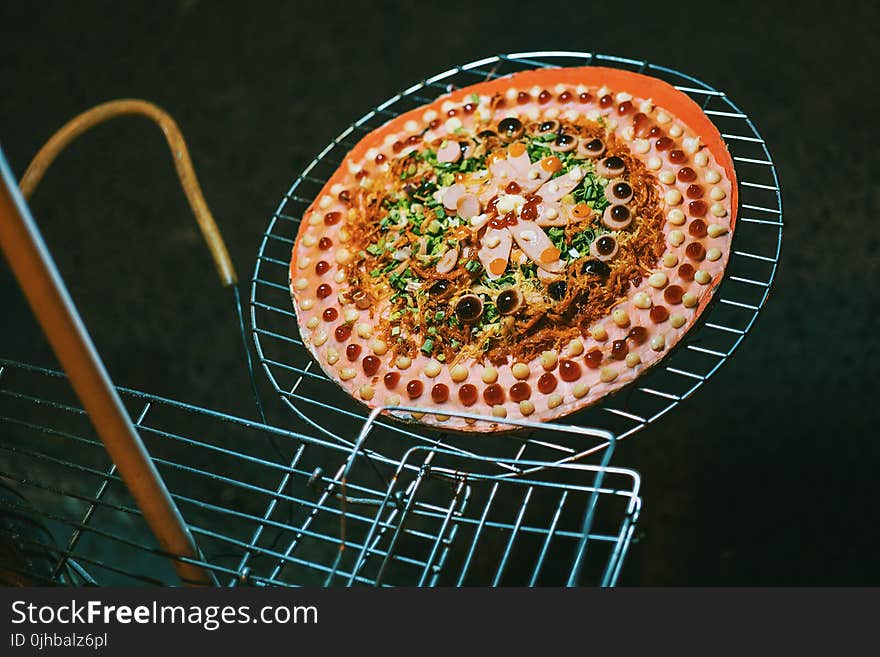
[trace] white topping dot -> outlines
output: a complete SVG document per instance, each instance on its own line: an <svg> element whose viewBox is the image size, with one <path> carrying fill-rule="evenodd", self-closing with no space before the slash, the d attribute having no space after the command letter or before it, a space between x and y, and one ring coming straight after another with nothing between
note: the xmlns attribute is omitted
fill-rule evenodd
<svg viewBox="0 0 880 657"><path fill-rule="evenodd" d="M529 416L535 411L535 407L532 401L526 400L522 400L519 404L520 411L523 416Z"/></svg>
<svg viewBox="0 0 880 657"><path fill-rule="evenodd" d="M341 228L338 233L338 238L341 243L347 243L350 238L350 234L345 228Z"/></svg>
<svg viewBox="0 0 880 657"><path fill-rule="evenodd" d="M584 93L587 92L587 87L581 84L578 84L576 88L576 93L579 95Z"/></svg>
<svg viewBox="0 0 880 657"><path fill-rule="evenodd" d="M686 152L690 154L696 153L700 149L701 143L699 136L692 138L685 138L683 141L683 147Z"/></svg>
<svg viewBox="0 0 880 657"><path fill-rule="evenodd" d="M649 170L655 171L659 169L662 165L662 160L657 156L651 156L647 161L646 165Z"/></svg>
<svg viewBox="0 0 880 657"><path fill-rule="evenodd" d="M307 256L303 256L298 260L297 265L299 269L305 269L309 267L311 263L311 259Z"/></svg>
<svg viewBox="0 0 880 657"><path fill-rule="evenodd" d="M580 382L575 384L572 388L572 393L574 397L579 399L583 397L588 393L590 388L588 384Z"/></svg>
<svg viewBox="0 0 880 657"><path fill-rule="evenodd" d="M687 308L691 308L697 305L698 301L698 296L690 292L686 292L682 298L682 304Z"/></svg>
<svg viewBox="0 0 880 657"><path fill-rule="evenodd" d="M679 328L685 324L686 319L683 315L679 314L673 314L670 318L671 325L675 328Z"/></svg>
<svg viewBox="0 0 880 657"><path fill-rule="evenodd" d="M430 123L432 121L437 118L437 113L435 110L431 109L426 111L423 115L423 119L426 123Z"/></svg>
<svg viewBox="0 0 880 657"><path fill-rule="evenodd" d="M401 399L399 395L393 394L386 397L384 406L399 406L401 403Z"/></svg>
<svg viewBox="0 0 880 657"><path fill-rule="evenodd" d="M317 316L313 316L309 318L309 319L306 323L306 327L310 329L313 329L317 327L319 323L319 320Z"/></svg>
<svg viewBox="0 0 880 657"><path fill-rule="evenodd" d="M684 234L678 230L671 230L668 236L668 241L674 246L678 246L682 244L685 238Z"/></svg>
<svg viewBox="0 0 880 657"><path fill-rule="evenodd" d="M666 192L665 196L665 200L668 205L679 205L682 201L682 195L677 189L673 189Z"/></svg>
<svg viewBox="0 0 880 657"><path fill-rule="evenodd" d="M374 160L379 153L379 150L375 148L371 148L366 151L365 155L366 159L370 160Z"/></svg>
<svg viewBox="0 0 880 657"><path fill-rule="evenodd" d="M587 112L587 117L591 120L595 121L599 119L601 115L600 109L593 108ZM575 110L570 110L573 111Z"/></svg>
<svg viewBox="0 0 880 657"><path fill-rule="evenodd" d="M341 248L336 251L335 259L338 264L345 264L351 260L352 255L350 251L346 248Z"/></svg>
<svg viewBox="0 0 880 657"><path fill-rule="evenodd" d="M602 86L597 92L597 96L600 98L610 93L610 89L606 86Z"/></svg>
<svg viewBox="0 0 880 657"><path fill-rule="evenodd" d="M683 225L685 222L685 215L681 210L677 209L672 209L667 215L667 219L671 224L676 225Z"/></svg>
<svg viewBox="0 0 880 657"><path fill-rule="evenodd" d="M670 122L671 118L668 114L661 110L657 112L656 118L659 123L664 124Z"/></svg>
<svg viewBox="0 0 880 657"><path fill-rule="evenodd" d="M555 208L551 207L546 210L544 214L547 219L552 220L558 217L558 212Z"/></svg>
<svg viewBox="0 0 880 657"><path fill-rule="evenodd" d="M356 332L359 337L366 339L371 337L373 332L373 328L371 324L365 322L361 322L356 325Z"/></svg>
<svg viewBox="0 0 880 657"><path fill-rule="evenodd" d="M643 113L648 114L653 110L653 100L649 98L642 101L639 106L639 111Z"/></svg>
<svg viewBox="0 0 880 657"><path fill-rule="evenodd" d="M554 90L556 94L560 94L566 91L566 86L561 83L557 83L559 84L555 85Z"/></svg>
<svg viewBox="0 0 880 657"><path fill-rule="evenodd" d="M361 165L357 163L353 162L351 162L348 166L349 171L351 174L355 174L359 173L362 169Z"/></svg>
<svg viewBox="0 0 880 657"><path fill-rule="evenodd" d="M697 270L694 275L694 280L700 284L704 285L708 284L711 280L711 275L704 270Z"/></svg>
<svg viewBox="0 0 880 657"><path fill-rule="evenodd" d="M343 367L340 371L339 376L341 380L345 381L350 380L356 377L357 373L355 369L350 367Z"/></svg>
<svg viewBox="0 0 880 657"><path fill-rule="evenodd" d="M455 103L450 100L447 100L443 102L441 106L441 110L445 113L456 107Z"/></svg>
<svg viewBox="0 0 880 657"><path fill-rule="evenodd" d="M721 255L720 249L714 247L707 250L706 255L707 260L714 262L720 259Z"/></svg>
<svg viewBox="0 0 880 657"><path fill-rule="evenodd" d="M388 347L386 343L382 340L374 339L371 343L371 348L373 352L377 355L382 355L388 352Z"/></svg>
<svg viewBox="0 0 880 657"><path fill-rule="evenodd" d="M404 129L408 132L413 133L419 130L419 124L413 120L408 120L404 125Z"/></svg>
<svg viewBox="0 0 880 657"><path fill-rule="evenodd" d="M675 267L678 263L678 258L676 254L672 253L666 253L663 257L662 264L667 267Z"/></svg>
<svg viewBox="0 0 880 657"><path fill-rule="evenodd" d="M542 90L540 86L535 85L531 88L529 92L531 96L536 97L540 94Z"/></svg>
<svg viewBox="0 0 880 657"><path fill-rule="evenodd" d="M491 384L497 380L498 376L497 370L491 366L486 366L481 375L481 379L484 383Z"/></svg>
<svg viewBox="0 0 880 657"><path fill-rule="evenodd" d="M612 314L612 319L617 326L623 328L629 325L630 321L629 315L626 311L621 308L616 308Z"/></svg>
<svg viewBox="0 0 880 657"><path fill-rule="evenodd" d="M550 107L545 110L544 115L547 119L554 119L558 117L559 113L559 109L556 107Z"/></svg>
<svg viewBox="0 0 880 657"><path fill-rule="evenodd" d="M496 405L492 407L492 416L500 418L505 418L507 415L507 411L505 407L501 405Z"/></svg>
<svg viewBox="0 0 880 657"><path fill-rule="evenodd" d="M333 202L332 197L328 195L323 195L319 202L319 207L322 209L326 209L330 207Z"/></svg>
<svg viewBox="0 0 880 657"><path fill-rule="evenodd" d="M566 119L570 121L575 121L579 116L579 112L574 109L569 109L564 112L562 116Z"/></svg>
<svg viewBox="0 0 880 657"><path fill-rule="evenodd" d="M632 95L628 93L624 92L618 92L615 97L618 103L622 103L626 101L632 101Z"/></svg>
<svg viewBox="0 0 880 657"><path fill-rule="evenodd" d="M401 355L396 359L395 364L399 369L403 370L409 368L412 362L411 358L405 355Z"/></svg>
<svg viewBox="0 0 880 657"><path fill-rule="evenodd" d="M542 352L541 357L541 363L543 368L549 371L553 369L557 363L558 359L557 352L548 350Z"/></svg>
<svg viewBox="0 0 880 657"><path fill-rule="evenodd" d="M338 270L334 275L334 281L337 283L344 283L346 279L346 276L344 271L342 270Z"/></svg>
<svg viewBox="0 0 880 657"><path fill-rule="evenodd" d="M490 109L485 107L480 107L477 111L478 117L483 121L488 121L492 117L492 113Z"/></svg>
<svg viewBox="0 0 880 657"><path fill-rule="evenodd" d="M315 300L311 298L307 298L300 301L300 307L304 310L309 310L314 306Z"/></svg>
<svg viewBox="0 0 880 657"><path fill-rule="evenodd" d="M709 195L711 199L715 201L719 201L725 198L726 194L722 188L716 187L712 187Z"/></svg>
<svg viewBox="0 0 880 657"><path fill-rule="evenodd" d="M705 151L700 151L695 154L694 159L694 163L698 166L706 166L708 163L708 156Z"/></svg>
<svg viewBox="0 0 880 657"><path fill-rule="evenodd" d="M366 401L370 400L374 397L375 391L373 387L368 384L364 384L360 389L359 393L362 399Z"/></svg>
<svg viewBox="0 0 880 657"><path fill-rule="evenodd" d="M555 393L548 396L547 401L548 408L552 409L557 407L561 405L563 401L563 396L557 393Z"/></svg>
<svg viewBox="0 0 880 657"><path fill-rule="evenodd" d="M629 352L625 358L625 362L628 367L633 368L637 366L641 361L639 354L635 352Z"/></svg>
<svg viewBox="0 0 880 657"><path fill-rule="evenodd" d="M571 357L577 356L583 353L584 349L583 342L579 339L576 338L570 342L566 350L567 355Z"/></svg>
<svg viewBox="0 0 880 657"><path fill-rule="evenodd" d="M348 308L343 312L343 317L346 322L353 322L359 318L359 312L354 308Z"/></svg>
<svg viewBox="0 0 880 657"><path fill-rule="evenodd" d="M528 378L531 373L530 369L528 365L524 363L518 362L513 365L511 369L512 374L516 379L523 380Z"/></svg>
<svg viewBox="0 0 880 657"><path fill-rule="evenodd" d="M607 383L612 381L617 378L618 372L614 368L607 366L600 368L600 381Z"/></svg>
<svg viewBox="0 0 880 657"><path fill-rule="evenodd" d="M322 217L317 213L312 213L309 219L309 225L316 226L322 223Z"/></svg>
<svg viewBox="0 0 880 657"><path fill-rule="evenodd" d="M659 180L665 184L670 185L674 184L676 179L675 175L672 171L666 170L662 170L658 175Z"/></svg>
<svg viewBox="0 0 880 657"><path fill-rule="evenodd" d="M710 237L715 238L725 234L728 230L727 226L713 223L709 225L707 231Z"/></svg>
<svg viewBox="0 0 880 657"><path fill-rule="evenodd" d="M631 126L627 126L620 132L623 138L628 141L632 141L634 138L634 128Z"/></svg>
<svg viewBox="0 0 880 657"><path fill-rule="evenodd" d="M302 241L305 246L309 247L313 247L317 242L317 238L312 233L306 232L303 237Z"/></svg>
<svg viewBox="0 0 880 657"><path fill-rule="evenodd" d="M510 101L516 100L518 94L518 90L512 87L506 90L505 95L506 99Z"/></svg>
<svg viewBox="0 0 880 657"><path fill-rule="evenodd" d="M321 346L327 341L328 337L327 333L323 330L319 330L313 337L312 342L314 346Z"/></svg>
<svg viewBox="0 0 880 657"><path fill-rule="evenodd" d="M634 143L633 148L636 153L642 154L647 153L650 149L650 141L642 139L637 139ZM657 157L658 162L661 161Z"/></svg>
<svg viewBox="0 0 880 657"><path fill-rule="evenodd" d="M441 366L439 362L431 358L426 364L423 369L424 374L429 377L432 378L436 377L441 371Z"/></svg>
<svg viewBox="0 0 880 657"><path fill-rule="evenodd" d="M721 177L718 171L713 169L706 170L705 178L706 182L711 183L709 184L714 184L720 181Z"/></svg>
<svg viewBox="0 0 880 657"><path fill-rule="evenodd" d="M683 132L682 128L677 124L673 124L669 129L669 135L673 138L677 138L681 136Z"/></svg>
<svg viewBox="0 0 880 657"><path fill-rule="evenodd" d="M662 289L667 285L668 281L667 275L663 272L656 272L650 275L648 280L648 284L652 287L656 289Z"/></svg>
<svg viewBox="0 0 880 657"><path fill-rule="evenodd" d="M652 301L650 296L644 291L640 291L634 295L633 300L634 305L638 308L643 309L649 309L652 305Z"/></svg>
<svg viewBox="0 0 880 657"><path fill-rule="evenodd" d="M453 132L458 129L462 128L462 124L461 120L456 117L450 117L445 123L445 127L448 132Z"/></svg>
<svg viewBox="0 0 880 657"><path fill-rule="evenodd" d="M723 217L727 215L727 211L723 204L716 202L710 207L710 211L714 216L719 217Z"/></svg>
<svg viewBox="0 0 880 657"><path fill-rule="evenodd" d="M592 338L596 340L601 342L607 340L608 336L606 329L603 325L596 325L591 327L589 331Z"/></svg>
<svg viewBox="0 0 880 657"><path fill-rule="evenodd" d="M308 285L308 280L305 278L301 277L296 280L294 285L296 289L300 290L305 289Z"/></svg>
<svg viewBox="0 0 880 657"><path fill-rule="evenodd" d="M665 346L665 336L662 334L655 334L651 339L650 344L652 349L656 351L662 351Z"/></svg>
<svg viewBox="0 0 880 657"><path fill-rule="evenodd" d="M464 381L468 376L468 372L467 368L459 364L452 367L450 371L450 376L452 380L457 383Z"/></svg>
<svg viewBox="0 0 880 657"><path fill-rule="evenodd" d="M339 359L339 354L337 350L333 347L328 347L326 351L326 359L329 365L334 365Z"/></svg>

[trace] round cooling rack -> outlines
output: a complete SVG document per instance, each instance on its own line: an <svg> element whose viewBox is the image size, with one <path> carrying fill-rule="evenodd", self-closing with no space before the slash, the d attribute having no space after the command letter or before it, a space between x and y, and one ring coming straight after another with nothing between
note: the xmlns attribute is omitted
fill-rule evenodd
<svg viewBox="0 0 880 657"><path fill-rule="evenodd" d="M366 113L325 147L298 176L274 213L260 243L251 289L251 320L258 356L272 384L293 413L320 432L345 444L353 445L363 429L370 432L370 450L398 459L402 433L416 444L432 444L468 454L559 463L582 458L606 448L608 431L620 440L644 428L686 399L719 369L751 329L768 296L776 272L783 230L781 196L775 167L765 143L750 119L722 92L686 74L648 62L598 54L570 52L530 52L489 57L444 72L417 83ZM545 425L516 433L481 435L440 431L424 426L370 417L370 411L326 377L301 341L289 290L288 269L292 249L302 215L349 152L363 136L402 113L431 102L451 90L530 68L605 65L662 78L695 100L720 131L735 162L739 191L739 208L730 257L723 280L710 305L680 343L662 361L625 388L564 419L565 424Z"/></svg>

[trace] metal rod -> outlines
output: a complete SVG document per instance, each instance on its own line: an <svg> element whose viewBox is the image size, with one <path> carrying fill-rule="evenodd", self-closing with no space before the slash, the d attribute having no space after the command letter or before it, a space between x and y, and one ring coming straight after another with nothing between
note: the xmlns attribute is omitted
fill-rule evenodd
<svg viewBox="0 0 880 657"><path fill-rule="evenodd" d="M182 557L198 558L198 551L194 541L123 405L80 317L17 185L3 153L0 148L0 171L3 181L0 191L0 246L54 351L102 441L163 550ZM174 566L182 581L188 584L210 584L212 579L203 568L174 559Z"/></svg>

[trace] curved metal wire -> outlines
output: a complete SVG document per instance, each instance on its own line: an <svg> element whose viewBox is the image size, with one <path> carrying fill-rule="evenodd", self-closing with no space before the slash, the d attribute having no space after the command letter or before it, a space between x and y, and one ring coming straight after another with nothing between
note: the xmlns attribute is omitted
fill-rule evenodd
<svg viewBox="0 0 880 657"><path fill-rule="evenodd" d="M697 324L665 359L629 386L566 419L570 423L611 432L620 441L654 422L688 398L725 363L752 328L767 299L777 269L783 232L782 203L776 168L765 143L753 122L725 93L692 76L648 61L599 54L558 51L541 51L492 56L453 68L418 82L374 108L346 128L306 166L281 201L261 240L251 283L251 321L257 355L273 387L296 416L323 434L349 446L370 414L324 375L301 342L288 291L288 262L301 216L347 153L367 133L401 113L430 102L449 90L535 67L602 65L622 68L662 78L694 99L719 129L733 157L740 186L739 217L726 274L711 306L705 310ZM583 458L605 449L607 441L537 429L526 435L482 436L450 434L379 420L375 430L405 435L418 442L474 454L505 454L557 463ZM382 440L373 440L373 449L381 449Z"/></svg>

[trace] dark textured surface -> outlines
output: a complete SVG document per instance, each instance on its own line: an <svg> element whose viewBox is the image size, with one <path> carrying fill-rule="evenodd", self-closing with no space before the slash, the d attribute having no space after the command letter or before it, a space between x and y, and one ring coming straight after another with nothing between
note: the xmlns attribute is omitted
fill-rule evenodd
<svg viewBox="0 0 880 657"><path fill-rule="evenodd" d="M242 278L249 277L259 237L278 200L298 171L345 123L416 79L487 54L536 48L585 49L646 59L686 71L723 89L755 120L776 159L782 184L786 226L781 269L768 306L733 360L679 409L621 446L614 462L639 469L644 479L645 507L636 544L622 575L625 584L880 584L875 479L880 446L877 436L878 239L874 224L880 214L875 106L861 92L872 93L879 15L873 3L724 3L724 8L653 3L611 15L588 4L566 5L564 17L543 9L531 20L512 19L514 3L468 2L431 14L425 5L380 2L349 9L334 3L260 3L256 6L191 1L101 4L0 3L0 140L17 174L55 128L90 105L115 97L144 97L167 108L184 130L207 199L216 214ZM252 414L229 295L220 289L170 165L167 149L156 129L141 119L128 119L96 130L61 156L33 200L33 209L110 371L118 383L240 414ZM54 362L4 264L0 266L0 355L50 365Z"/></svg>

